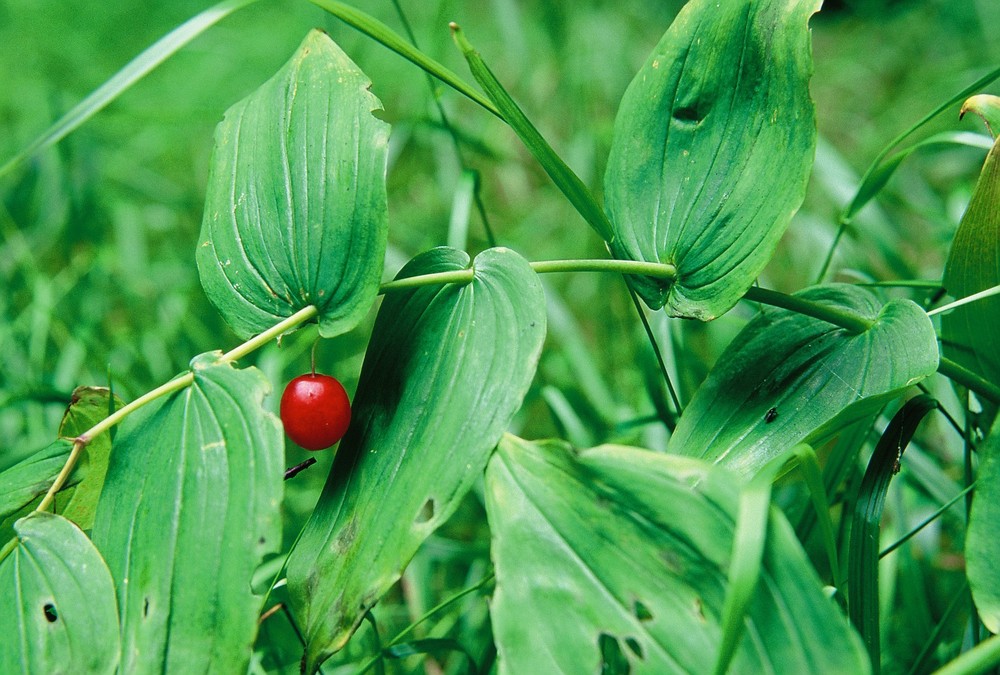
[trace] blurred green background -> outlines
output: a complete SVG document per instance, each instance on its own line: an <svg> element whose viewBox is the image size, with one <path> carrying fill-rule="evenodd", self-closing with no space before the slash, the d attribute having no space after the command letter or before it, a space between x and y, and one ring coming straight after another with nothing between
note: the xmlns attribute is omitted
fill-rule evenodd
<svg viewBox="0 0 1000 675"><path fill-rule="evenodd" d="M70 136L0 179L0 470L51 441L70 393L77 384L112 384L127 401L167 380L197 354L238 344L200 290L193 254L200 223L213 129L226 109L275 73L312 26L324 27L372 79L393 128L389 173L390 239L386 277L419 251L449 242L449 225L473 169L480 177L482 199L497 240L531 260L606 256L603 246L502 123L439 84L431 86L420 70L304 1L258 2L209 30ZM809 194L760 283L790 293L813 283L836 230L838 211L852 195L862 171L889 140L1000 61L1000 3L990 0L841 0L829 3L812 21L815 70L812 86L821 138ZM446 26L455 20L559 153L599 196L617 102L631 78L684 2L680 0L423 2L399 1L422 49L471 81ZM584 446L612 440L662 448L668 429L653 420L667 399L652 353L621 280L604 275L548 276L550 334L536 382L516 423L528 439L558 434ZM0 164L152 42L208 5L187 0L166 3L0 0ZM905 163L876 204L864 210L838 249L830 279L939 279L947 249L986 153L965 147L919 152ZM650 316L685 400L754 308L745 304L708 326ZM482 573L486 539L478 504L473 499L448 530L430 541L428 556L466 556L462 574ZM276 390L308 368L315 330L304 330L248 358L268 374ZM317 368L340 377L353 392L372 320L348 335L319 344ZM313 506L331 457L289 483L288 518L294 525ZM477 214L450 236L473 252L488 245L483 224ZM981 132L975 119L958 120L956 108L919 133L947 129ZM396 4L379 0L362 8L404 33ZM433 102L438 96L461 143L464 167ZM953 460L955 443L938 430L937 458ZM405 602L428 603L421 584L411 584ZM424 556L411 574L436 574ZM288 465L304 460L306 452L288 448ZM458 577L439 584L462 588Z"/></svg>

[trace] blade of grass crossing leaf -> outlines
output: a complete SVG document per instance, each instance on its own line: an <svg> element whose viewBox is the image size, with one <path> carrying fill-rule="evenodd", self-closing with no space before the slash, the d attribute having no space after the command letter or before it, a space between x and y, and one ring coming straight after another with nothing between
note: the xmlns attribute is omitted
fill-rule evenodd
<svg viewBox="0 0 1000 675"><path fill-rule="evenodd" d="M610 242L613 237L611 225L606 215L582 181L555 152L500 83L456 24L451 23L454 40L464 56L475 79L483 88L499 110L501 118L507 122L558 187L582 216L605 241Z"/></svg>
<svg viewBox="0 0 1000 675"><path fill-rule="evenodd" d="M848 560L848 601L849 617L859 632L868 650L872 662L873 672L878 673L880 660L878 571L880 523L890 479L898 470L900 458L923 417L938 406L932 397L921 394L907 401L893 417L877 444L863 478L855 508L851 530Z"/></svg>
<svg viewBox="0 0 1000 675"><path fill-rule="evenodd" d="M768 515L770 504L772 483L778 472L786 463L786 457L780 457L763 468L740 493L737 520L735 526L731 561L728 573L728 581L721 623L722 635L714 671L715 675L723 675L729 667L745 628L745 616L759 581L766 539Z"/></svg>
<svg viewBox="0 0 1000 675"><path fill-rule="evenodd" d="M333 0L309 0L314 4L408 60L498 117L504 118L494 105L452 71L414 47L393 30L375 18L355 8Z"/></svg>
<svg viewBox="0 0 1000 675"><path fill-rule="evenodd" d="M232 13L259 0L225 0L203 11L182 24L161 38L137 56L108 80L77 104L20 152L0 167L0 176L4 175L15 166L44 148L56 143L87 121L134 84L206 30Z"/></svg>
<svg viewBox="0 0 1000 675"><path fill-rule="evenodd" d="M823 480L823 475L815 451L807 444L800 444L791 450L797 461L797 466L807 487L819 527L821 537L831 570L831 578L835 580L840 578L836 540L832 521L830 517L830 507L828 497L828 491Z"/></svg>

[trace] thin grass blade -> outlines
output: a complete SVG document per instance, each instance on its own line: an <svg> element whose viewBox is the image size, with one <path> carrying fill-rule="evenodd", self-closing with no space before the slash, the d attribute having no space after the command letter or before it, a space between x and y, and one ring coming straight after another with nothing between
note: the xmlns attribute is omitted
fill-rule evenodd
<svg viewBox="0 0 1000 675"><path fill-rule="evenodd" d="M898 470L899 462L919 423L926 414L937 407L937 402L931 397L921 394L907 401L893 417L877 444L863 479L855 509L851 532L848 565L849 580L848 601L850 619L861 635L870 655L874 673L878 672L880 660L880 647L878 590L879 528L889 483Z"/></svg>
<svg viewBox="0 0 1000 675"><path fill-rule="evenodd" d="M107 81L82 100L21 151L0 167L0 177L25 160L41 150L58 142L87 121L128 89L202 33L232 13L259 0L225 0L196 15L173 30L142 52Z"/></svg>

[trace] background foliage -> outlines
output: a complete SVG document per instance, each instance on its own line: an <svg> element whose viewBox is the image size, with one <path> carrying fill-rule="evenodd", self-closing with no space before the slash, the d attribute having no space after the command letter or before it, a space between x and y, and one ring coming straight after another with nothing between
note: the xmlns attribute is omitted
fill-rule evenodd
<svg viewBox="0 0 1000 675"><path fill-rule="evenodd" d="M391 277L413 254L447 243L475 252L488 244L477 216L462 228L470 183L433 103L432 89L417 69L304 2L265 2L238 13L202 36L64 141L0 182L0 470L50 441L74 386L108 383L128 401L184 369L193 355L238 342L201 291L192 257L203 210L213 129L227 108L273 74L313 26L325 28L370 77L394 128L389 147L390 240L385 273ZM835 232L837 214L858 183L858 175L888 140L1000 59L992 28L1000 24L1000 6L989 0L845 0L831 3L812 21L819 148L807 198L760 283L790 292L812 283ZM448 20L460 23L540 129L589 186L599 192L620 95L683 2L524 2L496 0L486 5L456 2L403 3L419 46L457 72L466 70L446 31ZM644 423L663 401L651 353L622 282L611 275L548 276L549 338L533 388L514 426L537 438L558 434L583 447L609 441L664 448L663 426ZM146 46L205 6L188 0L147 6L73 1L50 5L10 0L0 4L0 159L4 160ZM876 204L860 213L834 259L835 279L939 279L950 242L985 154L977 149L947 147L916 154L902 166ZM503 125L452 93L440 99L461 138L466 165L480 172L482 195L496 239L532 259L603 256L603 246ZM907 619L906 631L887 625L887 672L906 672L962 583L960 505L884 562L883 604ZM439 600L483 578L489 541L481 499L470 498L427 544L376 614L383 634L392 635ZM884 529L903 534L961 488L961 443L937 415L923 427L887 500ZM677 373L684 402L755 308L745 304L710 325L654 319L654 329L685 356ZM480 663L491 647L484 603L472 595L421 635L457 635ZM374 313L358 329L320 345L318 365L355 388ZM314 328L251 357L275 385L307 370ZM331 457L287 484L285 537L297 533L321 489ZM260 640L273 646L271 667L297 663L299 645L280 617L265 622ZM966 640L960 611L936 650L943 661ZM946 129L979 130L978 122L945 115L923 133ZM366 9L403 33L395 5L383 0ZM336 661L350 663L366 639L364 632ZM931 382L935 395L950 402L950 387ZM306 454L289 446L286 466L303 460ZM415 658L400 662L404 671L421 663Z"/></svg>

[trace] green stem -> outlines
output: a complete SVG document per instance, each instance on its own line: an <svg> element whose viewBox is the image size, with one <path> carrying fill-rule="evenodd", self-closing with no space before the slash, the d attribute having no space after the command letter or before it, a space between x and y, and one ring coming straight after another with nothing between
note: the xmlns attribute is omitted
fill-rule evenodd
<svg viewBox="0 0 1000 675"><path fill-rule="evenodd" d="M608 259L577 259L575 260L561 260L541 261L529 263L533 270L538 274L576 272L609 272L622 274L648 276L663 279L673 279L676 275L676 269L674 265L639 261ZM379 290L379 294L402 290L407 290L424 286L452 283L464 284L472 282L474 275L474 268L434 273L393 280L382 284Z"/></svg>
<svg viewBox="0 0 1000 675"><path fill-rule="evenodd" d="M939 363L938 372L943 375L995 403L1000 403L1000 387L985 379L955 362L942 356Z"/></svg>
<svg viewBox="0 0 1000 675"><path fill-rule="evenodd" d="M822 320L846 329L854 333L860 333L864 332L872 327L872 321L846 309L835 307L806 300L800 297L754 286L745 293L744 299L790 310L808 316Z"/></svg>
<svg viewBox="0 0 1000 675"><path fill-rule="evenodd" d="M120 422L130 414L161 397L185 388L194 382L194 374L189 371L168 382L161 385L119 409L77 437L70 455L50 488L35 511L44 511L50 506L57 492L64 486L84 449L92 440ZM219 360L223 363L231 363L248 354L293 328L318 315L318 309L311 305L304 308L257 336L226 353Z"/></svg>

